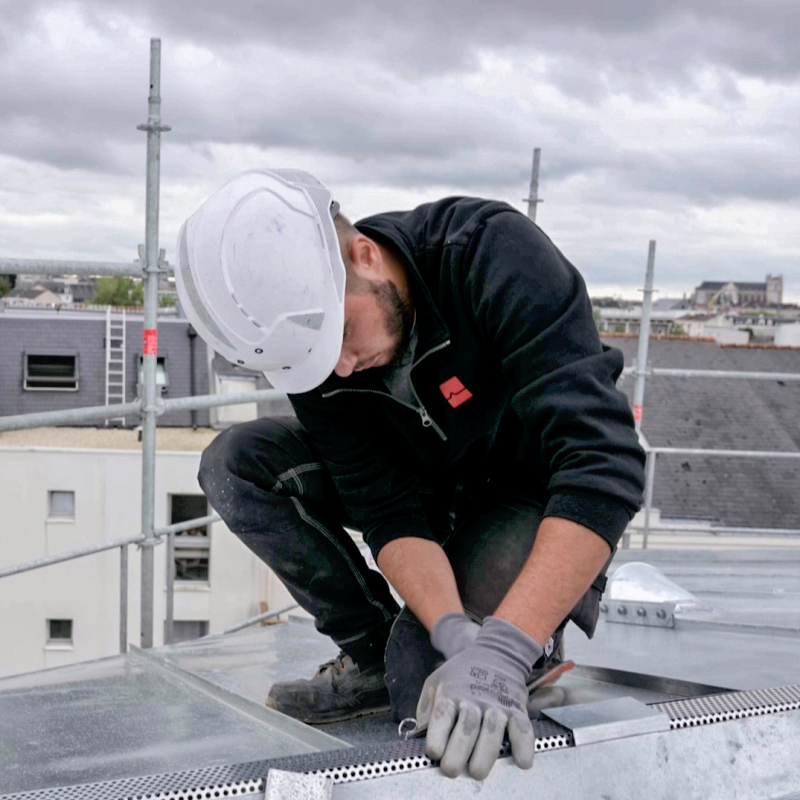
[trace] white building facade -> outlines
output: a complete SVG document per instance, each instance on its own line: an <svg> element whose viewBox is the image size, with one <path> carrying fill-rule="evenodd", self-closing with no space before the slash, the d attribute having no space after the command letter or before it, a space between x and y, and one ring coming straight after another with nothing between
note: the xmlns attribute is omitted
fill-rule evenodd
<svg viewBox="0 0 800 800"><path fill-rule="evenodd" d="M0 538L0 567L138 534L141 516L141 452L136 449L26 446L9 442L10 433L0 435L0 495L5 521ZM0 676L19 673L114 655L120 647L120 549L114 550L0 579ZM176 640L219 631L249 617L291 601L280 581L221 523L213 524L176 544L174 612ZM175 522L176 510L206 506L196 477L201 451L162 451L157 452L155 523L158 528ZM140 644L140 549L129 545L128 610L128 642ZM163 644L166 612L166 543L156 546L154 644ZM126 433L135 438L135 432L92 431L96 434Z"/></svg>

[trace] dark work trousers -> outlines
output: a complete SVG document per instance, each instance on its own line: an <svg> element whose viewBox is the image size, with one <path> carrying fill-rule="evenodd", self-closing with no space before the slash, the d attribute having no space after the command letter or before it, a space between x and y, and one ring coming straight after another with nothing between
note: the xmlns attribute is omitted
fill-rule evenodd
<svg viewBox="0 0 800 800"><path fill-rule="evenodd" d="M427 633L408 608L401 615L383 577L368 566L342 524L350 526L330 475L295 417L264 418L234 426L220 433L202 455L199 482L211 504L232 531L277 574L295 600L314 617L317 629L328 636L358 663L373 663L387 655L387 679L396 716L409 716L425 677L442 658L430 645ZM479 620L494 612L522 568L532 548L542 513L542 504L495 485L491 479L478 486L444 484L435 490L421 486L420 494L431 528L450 560L466 612ZM570 616L591 636L596 623L599 592L593 586Z"/></svg>

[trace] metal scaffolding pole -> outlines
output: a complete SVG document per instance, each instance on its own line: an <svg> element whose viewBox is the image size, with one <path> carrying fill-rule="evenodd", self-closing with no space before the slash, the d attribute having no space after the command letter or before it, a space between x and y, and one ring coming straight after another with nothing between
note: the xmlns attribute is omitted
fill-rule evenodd
<svg viewBox="0 0 800 800"><path fill-rule="evenodd" d="M168 399L163 400L164 411L172 411L192 409L204 409L228 405L255 403L286 398L285 394L275 389L264 389L251 392L243 392L224 395L202 395Z"/></svg>
<svg viewBox="0 0 800 800"><path fill-rule="evenodd" d="M297 608L299 604L295 602L284 605L274 610L265 612L256 616L247 619L223 630L221 634L230 634L259 623L265 621L272 619Z"/></svg>
<svg viewBox="0 0 800 800"><path fill-rule="evenodd" d="M640 431L643 412L643 404L647 363L650 327L650 317L652 301L656 240L650 240L649 245L648 258L641 317L634 391L634 416L636 431Z"/></svg>
<svg viewBox="0 0 800 800"><path fill-rule="evenodd" d="M650 530L650 521L653 498L656 462L658 453L652 450L647 453L646 460L646 477L645 500L645 509L643 535L643 549L647 549L648 545Z"/></svg>
<svg viewBox="0 0 800 800"><path fill-rule="evenodd" d="M53 425L66 425L78 423L100 421L123 415L140 415L142 407L141 399L126 404L75 408L0 417L0 432L14 430L28 429ZM221 406L254 403L285 398L285 394L275 389L266 389L253 392L247 392L224 395L204 395L162 400L157 397L156 402L159 414L171 411L194 409L204 409Z"/></svg>
<svg viewBox="0 0 800 800"><path fill-rule="evenodd" d="M144 538L141 532L136 535L95 545L88 546L6 567L0 568L0 578L25 572L110 550L118 547L123 548L133 544L141 545ZM217 513L160 528L154 531L155 537L160 541L162 537L221 521L221 517Z"/></svg>
<svg viewBox="0 0 800 800"><path fill-rule="evenodd" d="M138 414L140 410L139 400L128 403L116 405L112 407L106 405L15 415L0 417L0 432L45 427L53 425L66 425L105 420L117 416Z"/></svg>
<svg viewBox="0 0 800 800"><path fill-rule="evenodd" d="M652 447L651 452L668 455L688 455L732 458L741 457L745 458L776 459L800 459L800 451L764 451L716 449L661 447Z"/></svg>
<svg viewBox="0 0 800 800"><path fill-rule="evenodd" d="M88 546L68 551L57 555L44 557L21 563L8 567L0 568L0 579L10 576L37 569L54 564L61 563L86 556L107 551L131 544L140 544L142 540L142 534L137 535L96 545Z"/></svg>
<svg viewBox="0 0 800 800"><path fill-rule="evenodd" d="M212 514L206 516L170 525L162 528L156 529L155 533L157 537L161 537L167 535L179 533L210 524L221 521L221 517L217 514Z"/></svg>
<svg viewBox="0 0 800 800"><path fill-rule="evenodd" d="M160 107L160 67L161 41L155 38L150 41L150 82L148 122L137 127L147 132L147 164L145 245L142 251L144 290L142 448L142 531L144 538L141 544L141 648L153 647L154 605L154 546L157 541L154 525L155 479L155 444L156 422L159 411L156 394L158 289L160 260L159 240L160 141L162 132L170 129L161 124Z"/></svg>
<svg viewBox="0 0 800 800"><path fill-rule="evenodd" d="M125 654L128 650L128 549L128 545L123 545L120 549L120 621L119 625L120 647L120 653Z"/></svg>
<svg viewBox="0 0 800 800"><path fill-rule="evenodd" d="M648 377L681 377L692 378L696 377L730 379L780 381L800 381L800 373L787 373L751 371L708 370L692 369L659 368L651 368L646 371ZM623 370L623 374L636 374L638 368L632 367L627 367Z"/></svg>
<svg viewBox="0 0 800 800"><path fill-rule="evenodd" d="M175 533L171 530L167 535L166 562L166 610L164 640L164 644L171 644L174 636L174 590L175 568Z"/></svg>
<svg viewBox="0 0 800 800"><path fill-rule="evenodd" d="M533 152L533 159L529 197L523 199L528 205L528 217L535 222L536 218L537 205L542 202L538 195L540 162L541 148L535 148Z"/></svg>

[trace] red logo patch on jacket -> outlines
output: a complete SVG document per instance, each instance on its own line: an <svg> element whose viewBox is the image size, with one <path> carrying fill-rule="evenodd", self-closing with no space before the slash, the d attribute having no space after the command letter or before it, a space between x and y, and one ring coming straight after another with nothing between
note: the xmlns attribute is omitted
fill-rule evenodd
<svg viewBox="0 0 800 800"><path fill-rule="evenodd" d="M439 388L447 401L453 408L457 408L472 397L472 393L468 390L458 378L454 376L441 384Z"/></svg>

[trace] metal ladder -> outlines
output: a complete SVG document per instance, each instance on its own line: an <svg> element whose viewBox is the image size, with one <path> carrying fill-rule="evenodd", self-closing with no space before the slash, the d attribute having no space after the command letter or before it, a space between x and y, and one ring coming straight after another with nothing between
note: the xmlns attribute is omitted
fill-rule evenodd
<svg viewBox="0 0 800 800"><path fill-rule="evenodd" d="M106 359L105 382L105 405L111 406L125 403L125 380L126 376L125 365L126 327L125 310L114 314L109 306L106 311L106 327L105 350ZM125 426L125 416L117 418L109 419L104 423L108 426L113 423Z"/></svg>

